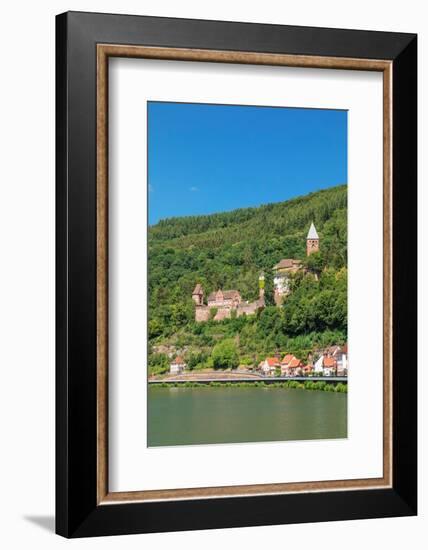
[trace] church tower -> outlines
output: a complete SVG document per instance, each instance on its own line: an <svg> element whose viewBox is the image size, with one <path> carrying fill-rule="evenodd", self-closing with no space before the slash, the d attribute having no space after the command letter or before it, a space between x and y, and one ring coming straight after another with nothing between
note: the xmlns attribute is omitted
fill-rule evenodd
<svg viewBox="0 0 428 550"><path fill-rule="evenodd" d="M307 256L315 252L319 252L319 237L315 227L313 223L311 223L311 225L307 235Z"/></svg>

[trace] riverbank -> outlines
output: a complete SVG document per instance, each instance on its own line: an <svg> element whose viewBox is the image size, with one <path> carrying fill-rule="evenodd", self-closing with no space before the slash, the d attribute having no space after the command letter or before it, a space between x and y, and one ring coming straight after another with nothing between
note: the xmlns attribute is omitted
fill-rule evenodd
<svg viewBox="0 0 428 550"><path fill-rule="evenodd" d="M238 369L233 370L229 369L220 370L210 369L202 369L200 370L186 371L180 374L172 374L168 373L163 375L149 376L149 382L164 381L196 381L200 382L204 381L227 380L233 381L234 380L261 380L265 378L261 374L252 372L249 370Z"/></svg>
<svg viewBox="0 0 428 550"><path fill-rule="evenodd" d="M281 379L267 378L263 380L248 380L243 379L239 380L203 380L165 380L149 381L150 387L171 388L169 387L180 388L220 388L224 387L245 388L291 389L302 389L314 391L325 391L343 393L348 393L347 379L343 378L332 377L320 379L309 379L301 377L300 379L295 378L287 380Z"/></svg>
<svg viewBox="0 0 428 550"><path fill-rule="evenodd" d="M226 369L222 370L206 369L201 370L187 371L180 374L173 374L169 373L162 375L149 376L148 383L175 382L185 382L187 381L200 383L207 382L251 382L264 381L268 383L294 380L302 382L309 380L332 382L340 382L347 383L347 376L320 376L316 375L296 376L266 376L260 373L242 369L236 370Z"/></svg>

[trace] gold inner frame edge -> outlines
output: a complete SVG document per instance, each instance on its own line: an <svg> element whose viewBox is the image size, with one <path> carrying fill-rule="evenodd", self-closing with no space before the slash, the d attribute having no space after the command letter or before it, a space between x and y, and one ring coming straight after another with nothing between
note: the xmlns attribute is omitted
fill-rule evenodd
<svg viewBox="0 0 428 550"><path fill-rule="evenodd" d="M97 168L96 185L97 211L96 215L97 233L96 253L97 257L97 335L97 505L106 505L115 503L235 497L292 493L385 488L392 486L392 237L392 77L393 65L392 61L346 58L198 49L133 46L114 44L97 44L97 134ZM383 299L383 477L379 478L262 484L233 486L118 492L109 492L108 485L108 61L109 57L119 57L281 66L292 67L374 71L383 72Z"/></svg>

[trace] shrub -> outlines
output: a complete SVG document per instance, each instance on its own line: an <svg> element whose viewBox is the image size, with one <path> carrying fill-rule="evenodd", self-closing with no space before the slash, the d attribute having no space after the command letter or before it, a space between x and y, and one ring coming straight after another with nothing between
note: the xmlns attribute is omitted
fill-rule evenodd
<svg viewBox="0 0 428 550"><path fill-rule="evenodd" d="M235 342L231 339L227 339L220 342L214 346L211 356L214 369L215 368L236 368L239 364L239 358Z"/></svg>
<svg viewBox="0 0 428 550"><path fill-rule="evenodd" d="M210 309L210 320L213 320L216 315L218 311L218 308L214 307Z"/></svg>

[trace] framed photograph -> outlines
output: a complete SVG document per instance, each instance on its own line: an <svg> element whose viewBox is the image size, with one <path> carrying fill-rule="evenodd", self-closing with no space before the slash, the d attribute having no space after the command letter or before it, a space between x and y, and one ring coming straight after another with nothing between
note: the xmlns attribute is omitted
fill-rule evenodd
<svg viewBox="0 0 428 550"><path fill-rule="evenodd" d="M58 535L75 537L414 515L417 511L416 192L416 35L407 34L70 12L57 16L57 270L56 511Z"/></svg>

